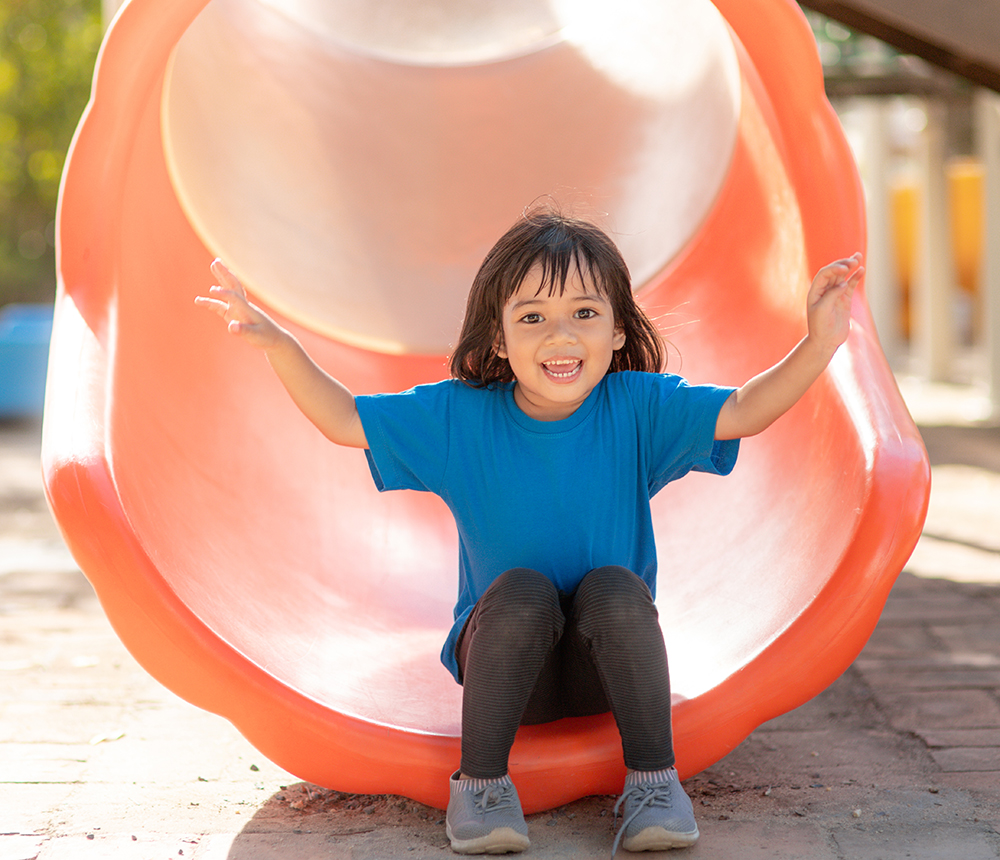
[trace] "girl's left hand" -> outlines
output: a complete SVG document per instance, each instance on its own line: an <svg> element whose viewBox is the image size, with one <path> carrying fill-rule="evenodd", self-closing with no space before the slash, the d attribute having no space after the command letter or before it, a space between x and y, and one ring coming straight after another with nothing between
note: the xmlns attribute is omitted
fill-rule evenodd
<svg viewBox="0 0 1000 860"><path fill-rule="evenodd" d="M820 344L832 354L847 339L850 329L850 317L853 294L864 273L862 253L858 252L850 257L835 261L821 268L814 278L807 297L807 315L809 338Z"/></svg>

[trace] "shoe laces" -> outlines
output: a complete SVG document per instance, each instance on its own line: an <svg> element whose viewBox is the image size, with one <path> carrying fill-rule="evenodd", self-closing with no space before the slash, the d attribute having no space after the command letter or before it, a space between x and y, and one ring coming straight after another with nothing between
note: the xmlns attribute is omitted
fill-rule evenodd
<svg viewBox="0 0 1000 860"><path fill-rule="evenodd" d="M489 811L497 811L515 808L513 785L506 783L502 784L492 783L475 792L475 807L478 813L485 813Z"/></svg>
<svg viewBox="0 0 1000 860"><path fill-rule="evenodd" d="M657 807L668 809L672 807L672 793L668 784L648 784L632 786L620 797L614 809L614 820L617 821L621 807L630 800L636 801L636 805L624 820L615 838L610 856L614 857L627 828L642 811L649 807Z"/></svg>

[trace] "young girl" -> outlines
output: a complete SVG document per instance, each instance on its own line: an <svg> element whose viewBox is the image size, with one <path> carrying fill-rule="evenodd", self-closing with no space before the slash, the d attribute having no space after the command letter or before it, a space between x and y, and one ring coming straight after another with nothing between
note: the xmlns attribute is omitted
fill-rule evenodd
<svg viewBox="0 0 1000 860"><path fill-rule="evenodd" d="M459 596L441 659L463 687L461 765L451 780L446 822L453 850L459 853L512 853L529 847L526 823L506 767L518 726L611 711L620 731L626 768L623 823L615 842L631 852L689 846L699 838L692 807L677 778L671 732L669 675L655 602L656 558L649 500L661 487L694 469L725 475L734 467L740 438L761 432L794 404L817 377L849 334L851 297L862 275L860 254L827 265L816 275L807 297L808 333L784 360L737 389L690 385L678 376L662 373L665 352L658 332L633 299L628 269L613 242L594 225L542 207L524 215L491 249L474 280L449 379L401 393L356 397L311 360L294 337L248 301L239 281L217 260L211 268L222 284L195 301L224 317L230 331L260 348L300 409L332 442L364 449L378 490L409 488L440 494L455 516L459 537Z"/></svg>

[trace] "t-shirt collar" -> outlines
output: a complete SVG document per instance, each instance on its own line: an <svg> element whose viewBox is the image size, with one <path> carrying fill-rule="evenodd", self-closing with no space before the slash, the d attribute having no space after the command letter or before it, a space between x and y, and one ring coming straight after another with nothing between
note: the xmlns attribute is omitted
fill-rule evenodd
<svg viewBox="0 0 1000 860"><path fill-rule="evenodd" d="M563 433L574 429L584 422L593 411L604 387L607 376L605 376L592 390L584 401L572 414L564 419L553 421L544 421L533 418L524 413L516 403L514 396L515 382L504 383L500 388L508 416L520 427L530 432L540 434L554 434Z"/></svg>

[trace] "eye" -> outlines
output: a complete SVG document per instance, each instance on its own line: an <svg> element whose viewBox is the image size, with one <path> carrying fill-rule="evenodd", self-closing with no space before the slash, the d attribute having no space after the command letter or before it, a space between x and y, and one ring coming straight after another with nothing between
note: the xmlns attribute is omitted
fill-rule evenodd
<svg viewBox="0 0 1000 860"><path fill-rule="evenodd" d="M536 312L531 312L521 317L521 322L530 323L535 323L540 322L542 318L540 314Z"/></svg>
<svg viewBox="0 0 1000 860"><path fill-rule="evenodd" d="M576 311L576 316L581 319L590 319L598 315L597 309L591 308L581 308Z"/></svg>

